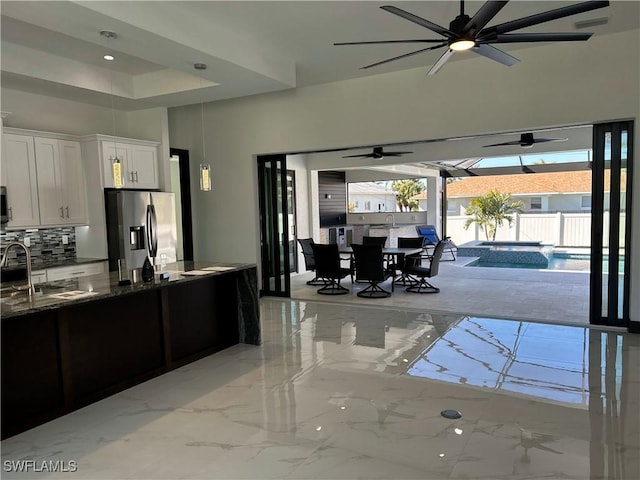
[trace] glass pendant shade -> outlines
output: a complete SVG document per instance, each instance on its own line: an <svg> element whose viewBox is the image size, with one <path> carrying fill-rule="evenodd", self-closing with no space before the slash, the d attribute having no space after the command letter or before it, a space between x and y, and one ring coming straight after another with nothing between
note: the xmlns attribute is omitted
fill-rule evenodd
<svg viewBox="0 0 640 480"><path fill-rule="evenodd" d="M211 189L210 164L200 164L200 189L203 191L210 191Z"/></svg>

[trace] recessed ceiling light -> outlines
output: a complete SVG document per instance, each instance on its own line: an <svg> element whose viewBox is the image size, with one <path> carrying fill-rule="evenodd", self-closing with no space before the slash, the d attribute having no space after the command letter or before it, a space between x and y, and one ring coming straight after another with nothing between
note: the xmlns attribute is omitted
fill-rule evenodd
<svg viewBox="0 0 640 480"><path fill-rule="evenodd" d="M104 60L111 61L115 60L115 57L112 55L111 55L108 54L103 56Z"/></svg>

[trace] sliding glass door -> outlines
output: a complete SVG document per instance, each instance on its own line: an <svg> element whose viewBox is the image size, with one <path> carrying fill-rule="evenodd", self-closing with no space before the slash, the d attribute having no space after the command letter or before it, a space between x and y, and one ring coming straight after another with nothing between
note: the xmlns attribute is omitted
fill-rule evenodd
<svg viewBox="0 0 640 480"><path fill-rule="evenodd" d="M631 236L631 193L633 149L633 121L626 121L594 125L593 136L593 163L592 186L593 193L590 304L590 322L596 324L626 327L629 323L630 258Z"/></svg>

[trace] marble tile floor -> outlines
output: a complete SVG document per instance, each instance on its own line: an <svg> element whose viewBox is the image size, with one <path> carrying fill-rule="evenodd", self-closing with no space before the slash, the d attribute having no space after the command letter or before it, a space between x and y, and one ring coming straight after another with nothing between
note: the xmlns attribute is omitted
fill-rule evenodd
<svg viewBox="0 0 640 480"><path fill-rule="evenodd" d="M345 304L265 298L260 301L264 340L262 346L237 345L2 442L2 479L492 479L602 479L637 480L640 476L640 335L580 327L476 317L453 313L441 314L390 306L345 308ZM440 413L448 408L461 412L460 419L445 419ZM75 472L34 471L58 468Z"/></svg>
<svg viewBox="0 0 640 480"><path fill-rule="evenodd" d="M465 257L453 262L440 262L439 275L427 280L441 290L436 294L419 294L407 293L403 287L396 286L394 294L390 297L381 299L369 299L357 297L356 293L365 288L366 284L352 284L348 276L340 283L351 290L351 294L330 296L316 294L319 287L307 286L305 282L313 278L312 272L291 275L291 298L301 300L326 301L361 305L427 309L434 312L464 313L489 317L558 323L573 325L589 325L589 273L583 272L477 267L464 267L473 258ZM390 291L392 283L388 280L380 286Z"/></svg>

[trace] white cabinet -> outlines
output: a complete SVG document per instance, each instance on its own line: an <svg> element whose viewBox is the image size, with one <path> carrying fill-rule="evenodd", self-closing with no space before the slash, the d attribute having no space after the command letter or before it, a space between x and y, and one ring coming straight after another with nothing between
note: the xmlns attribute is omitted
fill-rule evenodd
<svg viewBox="0 0 640 480"><path fill-rule="evenodd" d="M51 268L47 269L47 281L51 282L64 279L80 277L97 274L105 272L105 262L98 262L94 263L90 263L73 266Z"/></svg>
<svg viewBox="0 0 640 480"><path fill-rule="evenodd" d="M48 138L34 137L37 174L37 188L39 200L40 220L40 225L44 226L61 225L78 225L87 224L86 195L80 143L78 142Z"/></svg>
<svg viewBox="0 0 640 480"><path fill-rule="evenodd" d="M40 220L38 200L36 166L33 136L11 134L3 134L1 170L1 182L7 189L8 228L18 228L38 225Z"/></svg>
<svg viewBox="0 0 640 480"><path fill-rule="evenodd" d="M157 189L159 185L158 177L157 146L145 144L125 143L112 140L101 140L101 147L103 179L105 188L120 187L138 189ZM121 185L116 185L114 181L114 162L120 162Z"/></svg>

